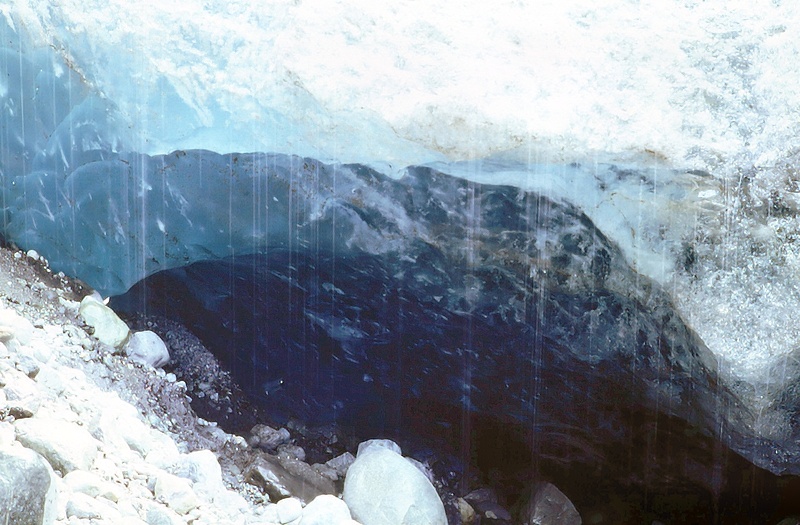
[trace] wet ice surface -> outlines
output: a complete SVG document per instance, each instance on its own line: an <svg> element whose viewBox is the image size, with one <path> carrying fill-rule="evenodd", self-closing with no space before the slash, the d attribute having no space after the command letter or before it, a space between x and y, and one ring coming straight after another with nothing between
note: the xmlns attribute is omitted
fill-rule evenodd
<svg viewBox="0 0 800 525"><path fill-rule="evenodd" d="M489 457L486 473L501 467L499 484L513 486L539 468L567 484L576 471L594 471L631 490L704 493L734 514L754 502L783 498L778 491L765 500L760 470L755 490L742 496L743 473L749 469L727 446L766 469L794 472L793 426L786 426L766 438L752 431L755 417L740 396L743 387L718 371L715 357L685 324L658 285L630 269L620 251L577 209L513 187L480 185L420 167L397 182L363 167L348 177L343 169L337 172L339 185L359 190L323 196L328 214L318 214L285 243L266 248L262 253L194 264L155 274L112 302L116 308L167 316L183 323L220 355L241 385L275 417L339 425L363 433L426 441L433 447L470 458ZM510 465L498 460L496 448L507 448L529 459ZM360 199L368 191L382 195L382 200ZM317 179L324 188L327 174L322 168ZM316 208L303 203L295 209Z"/></svg>

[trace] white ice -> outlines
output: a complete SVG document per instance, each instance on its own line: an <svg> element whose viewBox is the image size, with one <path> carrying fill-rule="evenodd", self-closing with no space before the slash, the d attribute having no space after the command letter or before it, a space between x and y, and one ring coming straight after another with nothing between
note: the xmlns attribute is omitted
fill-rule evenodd
<svg viewBox="0 0 800 525"><path fill-rule="evenodd" d="M701 1L561 0L477 2L398 0L392 2L272 0L268 1L184 0L180 2L69 0L48 4L35 0L12 0L6 11L20 14L26 27L42 43L51 44L127 114L139 133L138 151L161 154L176 148L207 148L219 151L277 151L347 162L387 162L399 167L445 157L451 159L476 158L529 145L568 161L594 152L649 153L677 165L707 166L730 160L773 163L798 146L800 85L790 80L800 77L800 4L767 0Z"/></svg>

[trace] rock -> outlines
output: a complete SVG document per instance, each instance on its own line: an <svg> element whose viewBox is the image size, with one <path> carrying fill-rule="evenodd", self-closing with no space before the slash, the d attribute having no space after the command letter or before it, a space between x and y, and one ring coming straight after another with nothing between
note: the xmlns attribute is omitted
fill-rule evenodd
<svg viewBox="0 0 800 525"><path fill-rule="evenodd" d="M188 513L199 505L199 501L190 484L187 480L168 473L159 473L157 476L154 491L156 498L167 505L177 513L183 515Z"/></svg>
<svg viewBox="0 0 800 525"><path fill-rule="evenodd" d="M248 503L238 494L227 489L222 481L222 471L216 456L209 450L193 451L186 455L182 455L174 469L173 473L192 482L192 488L196 494L203 497L210 502L224 506L229 512L243 509Z"/></svg>
<svg viewBox="0 0 800 525"><path fill-rule="evenodd" d="M104 480L93 473L79 470L75 470L64 476L63 481L74 493L79 493L84 494L92 498L101 497L113 502L117 502L121 499L123 492L123 487L119 487L112 483Z"/></svg>
<svg viewBox="0 0 800 525"><path fill-rule="evenodd" d="M464 496L464 500L468 502L476 514L481 517L481 522L491 519L490 523L506 523L511 521L512 517L509 511L499 504L496 493L491 488L481 488L475 490Z"/></svg>
<svg viewBox="0 0 800 525"><path fill-rule="evenodd" d="M509 511L497 503L483 502L474 509L482 516L482 523L485 522L496 524L506 524L511 525L512 516Z"/></svg>
<svg viewBox="0 0 800 525"><path fill-rule="evenodd" d="M529 501L522 508L520 514L522 525L581 525L582 519L570 500L556 487L549 483L541 483L532 489Z"/></svg>
<svg viewBox="0 0 800 525"><path fill-rule="evenodd" d="M14 335L13 328L6 326L0 325L0 343L3 343L4 345L13 339ZM6 352L3 353L6 354Z"/></svg>
<svg viewBox="0 0 800 525"><path fill-rule="evenodd" d="M410 457L407 457L406 460L416 467L432 484L435 480L435 476L429 465Z"/></svg>
<svg viewBox="0 0 800 525"><path fill-rule="evenodd" d="M4 403L0 403L0 416L5 415L10 415L17 419L29 418L36 414L41 405L41 393L36 383L27 376L19 374L5 376L6 385L3 390L6 399Z"/></svg>
<svg viewBox="0 0 800 525"><path fill-rule="evenodd" d="M36 329L29 320L10 309L0 308L0 340L4 343L14 342L13 340L23 345L29 344Z"/></svg>
<svg viewBox="0 0 800 525"><path fill-rule="evenodd" d="M39 386L54 397L60 397L66 389L65 382L57 371L53 368L49 367L45 367L36 377L36 381Z"/></svg>
<svg viewBox="0 0 800 525"><path fill-rule="evenodd" d="M287 524L299 518L303 512L302 503L298 499L289 497L291 498L285 498L277 502L277 516L281 524Z"/></svg>
<svg viewBox="0 0 800 525"><path fill-rule="evenodd" d="M332 495L321 495L316 498L307 505L303 510L300 525L344 525L352 523L351 514L347 505L340 499Z"/></svg>
<svg viewBox="0 0 800 525"><path fill-rule="evenodd" d="M15 361L15 368L23 373L29 378L34 379L40 371L39 363L32 357L27 355L17 354Z"/></svg>
<svg viewBox="0 0 800 525"><path fill-rule="evenodd" d="M119 512L105 500L100 500L83 493L73 493L68 500L66 508L66 513L67 517L73 517L81 519L104 520L114 523L121 517Z"/></svg>
<svg viewBox="0 0 800 525"><path fill-rule="evenodd" d="M245 481L258 487L269 496L271 501L276 502L287 497L295 497L304 503L308 503L318 496L324 494L333 494L337 492L332 481L316 472L308 465L292 458L279 458L265 454L255 458L244 471Z"/></svg>
<svg viewBox="0 0 800 525"><path fill-rule="evenodd" d="M148 462L160 468L167 468L173 466L179 459L180 454L173 440L162 433L148 426L138 418L126 415L119 418L116 427L120 436L130 448L146 458ZM114 429L108 429L109 434Z"/></svg>
<svg viewBox="0 0 800 525"><path fill-rule="evenodd" d="M333 458L325 463L326 466L334 470L338 477L344 477L349 468L355 460L355 457L350 452L346 452Z"/></svg>
<svg viewBox="0 0 800 525"><path fill-rule="evenodd" d="M394 441L386 439L371 439L360 443L357 452L357 456L361 455L365 451L373 447L378 447L385 448L394 452L402 456L402 451L400 447Z"/></svg>
<svg viewBox="0 0 800 525"><path fill-rule="evenodd" d="M277 453L279 456L290 457L296 459L300 461L305 461L306 457L305 450L301 447L297 445L289 444L282 444L277 447Z"/></svg>
<svg viewBox="0 0 800 525"><path fill-rule="evenodd" d="M266 425L258 424L251 429L251 435L248 442L251 446L260 448L267 451L272 451L276 450L278 446L288 443L291 438L289 431L283 428L276 430Z"/></svg>
<svg viewBox="0 0 800 525"><path fill-rule="evenodd" d="M350 509L354 518L365 525L448 525L444 507L435 489L425 475L389 446L375 444L366 446L362 443L355 461L348 470L345 480L343 498Z"/></svg>
<svg viewBox="0 0 800 525"><path fill-rule="evenodd" d="M476 520L476 515L475 511L471 505L463 498L456 498L456 505L458 510L462 525L473 525Z"/></svg>
<svg viewBox="0 0 800 525"><path fill-rule="evenodd" d="M464 497L466 501L472 504L480 502L488 502L497 503L497 496L495 492L490 488L485 487L473 490Z"/></svg>
<svg viewBox="0 0 800 525"><path fill-rule="evenodd" d="M127 325L119 318L115 312L92 296L85 296L80 304L79 312L85 323L94 329L93 336L100 341L110 346L117 348L121 348L129 336L129 330Z"/></svg>
<svg viewBox="0 0 800 525"><path fill-rule="evenodd" d="M143 521L137 517L133 516L123 516L113 525L148 525L147 522Z"/></svg>
<svg viewBox="0 0 800 525"><path fill-rule="evenodd" d="M0 422L0 449L4 449L13 445L16 440L15 435L14 425L9 422Z"/></svg>
<svg viewBox="0 0 800 525"><path fill-rule="evenodd" d="M140 331L132 334L124 347L125 353L132 361L155 368L161 368L168 363L170 358L169 352L165 344L159 336L151 331Z"/></svg>
<svg viewBox="0 0 800 525"><path fill-rule="evenodd" d="M332 481L338 481L340 477L334 469L324 464L316 463L311 465L313 469L317 472L322 476Z"/></svg>
<svg viewBox="0 0 800 525"><path fill-rule="evenodd" d="M186 521L183 519L173 510L164 506L148 500L141 500L142 506L142 516L148 525L186 525Z"/></svg>
<svg viewBox="0 0 800 525"><path fill-rule="evenodd" d="M43 455L53 468L65 474L75 470L89 470L97 455L99 444L86 429L68 421L50 418L33 418L20 420L14 422L17 440L25 446Z"/></svg>
<svg viewBox="0 0 800 525"><path fill-rule="evenodd" d="M46 461L37 452L17 446L0 449L0 524L23 524L40 525L52 523L55 517L55 509L56 489L54 484L52 471Z"/></svg>

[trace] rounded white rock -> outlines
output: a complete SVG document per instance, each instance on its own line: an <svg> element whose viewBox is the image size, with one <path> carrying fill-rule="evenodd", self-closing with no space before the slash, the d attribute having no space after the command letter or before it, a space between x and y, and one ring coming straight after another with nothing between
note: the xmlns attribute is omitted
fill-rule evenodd
<svg viewBox="0 0 800 525"><path fill-rule="evenodd" d="M121 347L127 339L130 332L128 326L119 318L115 312L92 296L85 296L80 304L79 312L85 323L94 329L94 336L102 342L110 346L117 348Z"/></svg>
<svg viewBox="0 0 800 525"><path fill-rule="evenodd" d="M132 361L158 369L169 362L170 356L166 345L158 335L151 331L140 331L132 334L124 347L126 354Z"/></svg>
<svg viewBox="0 0 800 525"><path fill-rule="evenodd" d="M154 491L156 498L164 503L179 514L184 515L196 508L200 503L190 484L187 480L168 473L162 472L157 475Z"/></svg>
<svg viewBox="0 0 800 525"><path fill-rule="evenodd" d="M343 498L352 513L353 518L365 525L447 525L447 520L444 507L434 487L421 471L383 442L380 446L360 446L356 460L347 471L344 488Z"/></svg>
<svg viewBox="0 0 800 525"><path fill-rule="evenodd" d="M350 510L345 502L338 498L332 495L325 494L318 496L303 509L301 525L345 525L351 523L352 519Z"/></svg>
<svg viewBox="0 0 800 525"><path fill-rule="evenodd" d="M281 500L276 503L277 515L281 524L287 524L299 518L303 512L302 504L297 498L286 498Z"/></svg>

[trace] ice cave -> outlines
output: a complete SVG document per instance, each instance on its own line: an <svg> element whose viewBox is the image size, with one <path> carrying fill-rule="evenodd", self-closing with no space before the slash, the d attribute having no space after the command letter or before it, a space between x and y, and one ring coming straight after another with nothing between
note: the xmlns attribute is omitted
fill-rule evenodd
<svg viewBox="0 0 800 525"><path fill-rule="evenodd" d="M0 7L0 178L3 241L45 256L52 268L85 282L127 315L161 316L182 324L218 356L248 397L277 420L332 426L360 438L389 437L439 459L455 490L467 490L474 479L492 486L511 512L531 483L547 480L569 497L585 523L773 523L800 514L800 65L800 6L779 0L723 1L420 2L186 1L50 2L14 0Z"/></svg>

